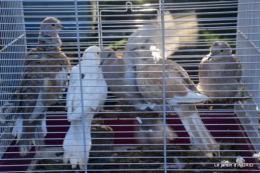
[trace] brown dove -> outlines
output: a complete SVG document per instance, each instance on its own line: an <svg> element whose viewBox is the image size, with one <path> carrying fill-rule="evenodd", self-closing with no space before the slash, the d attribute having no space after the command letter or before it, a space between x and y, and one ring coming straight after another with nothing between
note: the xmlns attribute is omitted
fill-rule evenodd
<svg viewBox="0 0 260 173"><path fill-rule="evenodd" d="M108 86L111 93L118 98L118 102L121 104L131 105L135 106L135 110L145 110L148 105L151 109L150 103L146 104L141 95L137 87L128 84L124 76L123 70L124 72L126 67L122 58L118 58L114 50L109 49L105 49L101 51L101 57L104 61L102 66L103 74ZM144 117L141 124L139 122L137 130L139 130L142 132L137 132L136 135L142 137L147 136L151 138L150 143L163 143L163 130L162 121L155 119L146 119L149 117ZM172 128L167 126L167 131L166 135L168 140L173 140L178 135L173 132ZM148 141L143 139L136 141L140 143L144 143ZM151 129L154 133L150 133Z"/></svg>
<svg viewBox="0 0 260 173"><path fill-rule="evenodd" d="M142 110L147 109L145 108L147 107L142 105L145 104L136 86L128 85L127 79L125 79L125 77L124 73L126 69L125 61L121 58L117 57L116 52L111 49L106 48L102 50L100 55L103 60L104 58L104 61L102 66L102 70L104 73L103 75L106 80L108 86L113 95L117 97L120 104L123 104L135 106L137 110Z"/></svg>
<svg viewBox="0 0 260 173"><path fill-rule="evenodd" d="M53 104L59 100L67 81L67 74L70 68L70 63L66 55L62 52L60 47L62 43L60 38L58 32L64 28L58 19L53 17L46 17L43 21L40 27L38 46L30 50L26 57L24 73L22 75L22 79L17 94L20 95L20 112L21 114L17 121L16 125L13 129L13 135L16 136L20 146L20 155L25 156L31 148L31 143L34 144L37 152L44 149L44 137L47 133L46 122L46 117L45 113L49 106Z"/></svg>
<svg viewBox="0 0 260 173"><path fill-rule="evenodd" d="M169 60L165 60L165 73L163 73L163 61L161 58L157 59L157 63L155 63L153 58L149 57L140 57L136 59L136 68L137 76L136 81L140 92L142 96L147 102L151 102L156 104L154 110L160 111L164 110L162 108L164 97L165 99L166 111L175 111L179 116L183 124L189 135L192 144L199 149L203 150L206 156L211 157L213 156L213 152L219 151L219 146L218 144L209 132L201 120L197 109L196 108L195 103L201 102L209 99L204 95L199 93L193 82L189 77L187 73L180 65L173 61ZM165 88L163 85L163 79L165 83ZM165 89L165 93L163 93L163 86Z"/></svg>
<svg viewBox="0 0 260 173"><path fill-rule="evenodd" d="M113 64L113 69L109 66L103 66L102 68L104 72L109 72L110 74L105 73L105 77L107 81L110 91L114 92L115 96L123 100L125 104L130 104L136 107L138 109L143 110L149 105L141 105L145 103L141 99L138 89L136 85L135 60L138 57L147 57L151 56L150 47L152 45L156 45L160 49L165 48L165 52L166 56L170 55L181 47L193 42L197 39L196 33L198 32L197 26L196 15L192 14L192 15L175 16L168 11L165 11L164 15L164 19L165 35L164 34L165 43L166 44L162 45L162 26L160 16L155 20L151 20L150 23L146 24L138 29L128 38L122 59L115 59L115 57L111 51L101 53L101 58L105 58L112 57L103 63L108 65ZM138 50L140 51L133 51Z"/></svg>
<svg viewBox="0 0 260 173"><path fill-rule="evenodd" d="M242 74L242 66L240 63L238 58L232 54L231 48L227 42L221 41L217 41L213 43L210 49L210 53L205 57L202 60L199 65L199 83L198 88L202 93L206 95L212 100L217 100L222 101L228 99L232 99L236 95L241 84L240 82Z"/></svg>
<svg viewBox="0 0 260 173"><path fill-rule="evenodd" d="M122 103L124 104L133 105L137 110L154 109L154 104L150 102L144 101L140 95L136 83L135 59L141 57L151 57L150 46L155 45L160 49L165 49L165 55L168 56L170 55L180 48L196 41L197 39L198 28L197 25L197 18L195 14L183 15L176 15L172 14L168 11L164 11L164 37L162 34L162 28L161 15L156 20L152 20L148 23L139 28L133 33L129 37L126 45L122 59L116 59L112 52L101 54L101 58L105 58L112 57L104 62L103 69L108 86L110 91L120 100L120 104ZM171 140L177 135L170 131L167 131L167 138ZM145 122L142 124L138 127L145 131L148 128L144 128ZM157 128L160 122L152 120L155 122L151 123ZM163 133L159 129L160 133L154 133L151 135L155 135L160 138L162 136L157 136L156 134L162 135ZM162 43L162 37L164 38L165 44ZM154 129L151 125L148 129Z"/></svg>

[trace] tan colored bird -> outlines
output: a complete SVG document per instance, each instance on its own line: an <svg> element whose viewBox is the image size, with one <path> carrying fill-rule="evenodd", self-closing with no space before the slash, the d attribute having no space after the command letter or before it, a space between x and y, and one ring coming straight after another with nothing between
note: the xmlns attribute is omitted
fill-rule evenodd
<svg viewBox="0 0 260 173"><path fill-rule="evenodd" d="M108 48L102 50L100 55L103 60L104 58L104 61L102 67L103 74L109 88L112 94L118 98L118 102L123 105L124 104L132 106L135 106L137 110L143 110L146 108L145 103L142 98L136 86L130 85L129 85L127 81L128 79L125 78L125 73L127 66L122 58L119 58L113 50Z"/></svg>
<svg viewBox="0 0 260 173"><path fill-rule="evenodd" d="M199 149L203 150L206 156L211 157L213 156L213 152L219 152L219 146L218 144L209 132L201 120L197 109L196 108L195 103L201 102L209 99L206 95L200 94L184 69L180 65L173 61L169 60L165 60L165 65L163 65L163 61L161 58L157 59L160 52L157 52L157 57L152 49L152 53L155 58L157 62L155 63L154 59L150 57L140 57L136 59L136 67L137 77L136 81L140 92L145 101L150 102L156 104L153 110L162 111L164 100L165 97L166 111L172 111L176 112L179 116L183 124L189 135L192 144ZM165 66L165 73L163 73L163 66ZM163 81L165 82L165 86L163 85ZM165 93L163 92L163 88L165 89Z"/></svg>
<svg viewBox="0 0 260 173"><path fill-rule="evenodd" d="M132 85L129 85L126 78L125 79L124 73L126 66L122 58L117 57L116 52L111 49L104 49L101 53L101 59L105 59L102 66L103 74L108 86L111 93L118 98L119 104L124 105L135 106L135 110L144 110L148 107L153 108L153 105L150 103L146 104L141 95L137 87ZM164 133L163 132L162 120L156 119L156 117L150 117L152 119L147 119L149 117L143 116L142 123L138 123L135 135L138 137L137 142L141 143L145 143L149 140L149 143L163 143L164 138L163 137ZM177 135L170 126L166 126L167 131L166 136L169 141L174 140ZM139 129L142 132L138 132ZM147 136L147 140L146 137L144 137Z"/></svg>
<svg viewBox="0 0 260 173"><path fill-rule="evenodd" d="M102 66L103 72L108 72L111 74L105 73L105 77L107 81L110 91L114 92L115 96L123 100L125 100L125 104L130 104L134 106L138 109L143 110L147 107L141 99L136 83L135 63L135 59L139 57L151 57L150 46L155 44L161 51L164 46L166 56L170 55L181 47L196 41L197 38L196 33L198 32L197 25L197 19L195 14L187 15L172 15L169 11L165 11L164 16L164 27L165 35L163 36L165 40L165 44L162 44L162 24L159 16L156 20L152 20L148 23L136 30L128 39L124 53L122 59L116 59L112 52L109 51L100 53L102 58L110 58L104 62L104 65L111 65L114 67L108 66ZM138 50L140 51L133 51Z"/></svg>
<svg viewBox="0 0 260 173"><path fill-rule="evenodd" d="M234 55L233 56L231 48L227 42L221 41L217 41L213 43L210 49L210 53L205 57L202 60L199 65L199 82L198 89L204 94L208 96L211 100L215 100L222 101L228 99L232 99L236 95L241 84L240 82L242 74L242 66L240 63L238 58Z"/></svg>
<svg viewBox="0 0 260 173"><path fill-rule="evenodd" d="M110 91L119 99L121 104L133 105L138 110L144 110L148 108L153 109L159 109L154 107L152 103L144 102L139 92L136 82L135 59L141 57L151 57L150 46L155 44L161 51L164 47L166 57L170 55L180 48L196 41L198 32L197 21L197 17L194 13L186 15L187 14L179 15L172 14L168 11L164 11L164 34L163 36L161 16L154 20L153 20L139 28L129 37L126 45L122 59L116 59L112 52L105 53L101 53L101 58L109 58L104 62L103 71ZM145 121L149 121L144 119L144 123L139 126L140 130L144 131L148 129L160 132L157 133L145 133L156 138L163 140L163 128L159 126L160 121L152 120L153 122L148 128L144 127ZM168 126L167 137L169 140L173 140L177 135ZM162 38L164 38L164 45L162 40Z"/></svg>
<svg viewBox="0 0 260 173"><path fill-rule="evenodd" d="M20 95L20 112L21 114L16 123L16 125L13 129L13 135L16 136L20 146L20 155L25 156L31 148L31 143L34 144L37 152L44 149L44 137L47 133L46 122L46 115L45 113L49 106L53 104L59 100L67 81L67 74L70 69L70 63L66 55L62 52L60 47L62 43L60 38L58 32L64 28L58 19L53 17L46 17L43 21L40 27L38 46L35 48L30 50L26 57L24 73L23 72L21 84L16 94Z"/></svg>

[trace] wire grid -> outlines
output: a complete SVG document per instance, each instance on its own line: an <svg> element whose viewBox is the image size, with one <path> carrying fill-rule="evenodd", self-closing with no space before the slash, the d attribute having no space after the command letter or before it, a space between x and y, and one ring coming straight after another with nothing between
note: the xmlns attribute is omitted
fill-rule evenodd
<svg viewBox="0 0 260 173"><path fill-rule="evenodd" d="M240 119L246 130L248 130L248 135L252 138L250 138L256 150L260 150L259 141L259 135L258 131L259 119L259 109L258 111L259 103L259 98L258 94L259 86L259 81L260 69L259 71L260 63L258 58L258 54L260 53L259 45L260 47L259 38L259 28L254 26L260 25L258 16L259 12L258 8L260 7L260 3L257 1L251 0L253 1L245 1L241 0L239 3L238 24L237 49L236 53L240 60L243 64L243 82L244 82L248 92L252 95L253 100L249 101L238 102L236 106L235 110L241 119Z"/></svg>
<svg viewBox="0 0 260 173"><path fill-rule="evenodd" d="M24 25L23 10L22 1L0 1L1 8L0 11L1 16L0 19L1 23L0 28L1 50L0 49L1 69L1 84L0 91L1 95L0 106L1 106L0 111L1 111L0 116L0 146L1 144L0 153L0 159L4 153L11 143L13 138L10 133L17 117L16 114L17 110L15 106L18 103L10 99L14 96L13 95L19 86L19 83L23 69L23 64L26 53L26 43L24 31Z"/></svg>
<svg viewBox="0 0 260 173"><path fill-rule="evenodd" d="M258 162L252 158L252 153L258 152L255 147L258 134L253 124L247 121L241 122L248 127L245 131L237 120L233 107L224 103L214 104L214 108L211 112L199 103L198 107L203 121L222 147L221 157L214 156L212 160L208 159L198 149L189 149L190 143L187 133L177 115L166 109L165 104L161 105L164 109L160 112L163 116L146 117L147 115L128 106L116 102L123 99L112 96L113 92L109 92L107 102L104 106L105 111L101 113L97 112L92 127L92 148L88 164L86 155L84 155L84 172L183 172L187 171L194 172L258 172ZM159 15L164 13L164 9L170 9L172 14L177 16L177 24L183 24L182 20L178 21L179 16L197 14L196 25L191 25L189 29L198 26L199 32L195 35L199 40L188 43L174 51L168 58L174 60L184 67L189 74L194 83L198 83L197 67L200 61L209 51L210 45L217 40L223 40L229 43L240 59L243 55L256 55L248 46L239 47L244 42L240 35L236 40L237 14L241 15L242 7L250 4L255 8L258 3L248 2L239 3L235 0L202 2L184 1L134 1L130 2L120 1L112 1L108 3L104 1L93 2L61 0L54 3L50 0L44 2L33 0L24 0L24 15L25 22L21 21L26 27L27 40L29 48L37 46L38 24L47 16L57 17L68 30L62 31L60 35L63 42L62 50L70 58L72 65L76 65L81 59L83 51L89 46L98 45L103 48L109 47L117 50L117 55L122 56L129 35L144 24L150 23L150 19L159 18L159 23L165 19ZM79 172L79 167L75 170L71 170L71 163L63 163L63 152L62 143L70 125L67 120L66 113L63 109L66 102L65 97L59 101L62 105L50 105L47 118L48 134L44 139L47 147L42 156L34 155L34 150L30 151L31 155L24 157L19 157L19 150L13 144L10 157L6 152L5 161L1 166L2 172L55 172ZM244 80L246 87L256 98L247 102L251 108L241 109L237 103L235 112L243 121L245 112L249 112L255 108L255 104L260 104L257 99L258 88L250 89L250 83L256 84L257 74L249 74L245 78L252 81ZM148 138L152 132L148 129L140 131L140 127L155 127L155 124L140 124L140 122L146 122L150 120L158 120L163 132L162 142L153 142L156 138ZM166 139L166 122L178 133L179 137L168 143ZM164 25L161 25L161 45L182 44L177 42L167 42L165 36ZM243 157L247 165L242 169L235 165L239 156ZM252 64L250 59L241 60L244 69L253 69L245 65ZM8 50L9 46L5 49L9 53L26 53L26 50ZM246 24L240 23L248 20L243 18L239 20L239 29L245 28ZM83 145L87 145L87 133L80 132L84 141ZM83 81L80 80L78 94L83 92ZM80 125L82 129L90 127L83 120ZM251 131L256 132L254 137L256 141L252 141L249 134ZM82 103L86 100L92 99L81 96L79 99ZM162 50L162 57L168 52L163 45ZM82 70L91 66L79 64ZM251 147L246 133L249 137L255 148ZM82 148L79 152L86 154L87 150ZM258 114L258 110L254 110L253 117ZM25 48L26 42L18 44ZM87 113L82 106L82 115ZM165 82L162 89L165 96ZM173 34L167 37L179 37ZM15 86L9 83L5 86ZM254 67L254 73L258 68ZM113 133L108 127L112 127ZM7 75L5 71L3 78ZM250 10L246 9L245 14ZM180 37L187 37L185 34ZM174 115L167 115L169 112ZM20 165L16 160L21 161ZM249 33L244 30L244 34ZM250 120L255 122L255 118ZM78 146L83 144L73 144ZM232 150L230 146L235 146ZM239 53L240 49L244 52ZM165 65L163 69L165 74ZM12 9L13 5L8 8Z"/></svg>

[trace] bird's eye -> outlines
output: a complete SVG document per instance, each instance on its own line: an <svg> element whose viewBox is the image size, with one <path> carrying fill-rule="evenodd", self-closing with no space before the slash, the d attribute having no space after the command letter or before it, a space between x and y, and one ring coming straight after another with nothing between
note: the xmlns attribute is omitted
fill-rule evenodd
<svg viewBox="0 0 260 173"><path fill-rule="evenodd" d="M98 55L101 53L97 52Z"/></svg>
<svg viewBox="0 0 260 173"><path fill-rule="evenodd" d="M55 24L52 24L52 26L55 26Z"/></svg>
<svg viewBox="0 0 260 173"><path fill-rule="evenodd" d="M223 52L223 50L220 51Z"/></svg>

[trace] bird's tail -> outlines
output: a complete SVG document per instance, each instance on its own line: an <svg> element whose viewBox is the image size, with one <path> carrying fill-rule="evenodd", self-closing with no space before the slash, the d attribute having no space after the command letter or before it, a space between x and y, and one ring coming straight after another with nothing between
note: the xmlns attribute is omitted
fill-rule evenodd
<svg viewBox="0 0 260 173"><path fill-rule="evenodd" d="M40 154L43 150L44 152L45 146L44 137L44 133L41 126L38 124L35 125L30 123L27 126L23 125L22 129L22 133L19 140L20 155L22 156L26 156L28 152L29 152L31 148L31 144L34 144L35 148L37 154Z"/></svg>
<svg viewBox="0 0 260 173"><path fill-rule="evenodd" d="M191 143L197 148L203 151L204 151L206 157L213 157L213 153L217 153L218 156L219 154L219 145L212 136L202 121L196 108L195 105L189 105L181 104L179 105L174 107L174 108L176 112L179 116L184 126L190 137Z"/></svg>
<svg viewBox="0 0 260 173"><path fill-rule="evenodd" d="M65 136L63 143L64 154L63 158L63 162L66 163L68 162L71 157L73 157L73 151L74 139L73 134L74 136L73 132L74 132L72 124L69 128L69 129Z"/></svg>
<svg viewBox="0 0 260 173"><path fill-rule="evenodd" d="M63 142L63 147L64 151L63 162L66 163L69 161L73 169L75 169L79 164L80 169L83 170L85 169L85 158L84 160L85 156L87 161L88 161L89 155L89 153L91 146L90 127L89 120L85 120L85 135L86 139L83 138L83 128L81 119L77 119L79 120L72 120L71 123L70 127L67 133ZM86 140L86 146L84 146L84 141L82 140ZM86 150L86 153L83 151Z"/></svg>

